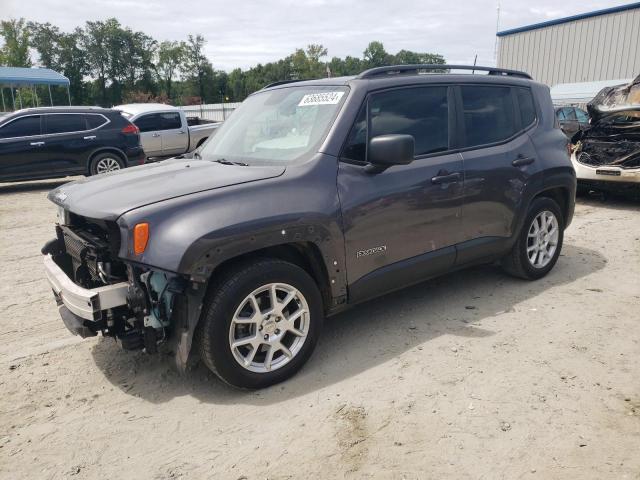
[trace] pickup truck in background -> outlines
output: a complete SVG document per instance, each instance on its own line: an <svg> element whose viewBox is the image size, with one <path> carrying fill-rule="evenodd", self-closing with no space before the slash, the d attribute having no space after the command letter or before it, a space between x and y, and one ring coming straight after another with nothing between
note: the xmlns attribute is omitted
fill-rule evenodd
<svg viewBox="0 0 640 480"><path fill-rule="evenodd" d="M140 129L140 137L143 148L147 157L168 157L180 155L193 151L207 140L216 130L220 124L201 119L188 119L183 111L167 104L130 104L117 106L113 109L120 110L121 114Z"/></svg>

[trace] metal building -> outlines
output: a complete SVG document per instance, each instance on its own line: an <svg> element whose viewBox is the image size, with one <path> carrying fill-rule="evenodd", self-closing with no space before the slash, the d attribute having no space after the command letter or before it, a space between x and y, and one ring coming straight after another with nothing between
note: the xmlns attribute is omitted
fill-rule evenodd
<svg viewBox="0 0 640 480"><path fill-rule="evenodd" d="M640 72L640 2L498 32L498 67L523 70L531 74L533 78L550 86L563 83L587 82L627 78L635 78Z"/></svg>

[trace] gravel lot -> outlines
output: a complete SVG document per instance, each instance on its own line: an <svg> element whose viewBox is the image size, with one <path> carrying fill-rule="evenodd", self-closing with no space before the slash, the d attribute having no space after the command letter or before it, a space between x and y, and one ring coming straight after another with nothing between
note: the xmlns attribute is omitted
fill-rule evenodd
<svg viewBox="0 0 640 480"><path fill-rule="evenodd" d="M491 266L455 273L377 300L329 320L324 335L310 363L292 380L267 390L247 393L230 390L201 366L184 378L173 371L167 358L121 351L114 342L100 337L82 341L65 331L41 268L40 246L52 236L55 212L45 193L60 182L48 182L0 185L0 479L99 478L174 479L421 478L523 478L640 479L640 203L622 200L580 199L573 224L566 233L563 255L550 275L534 284L510 278Z"/></svg>

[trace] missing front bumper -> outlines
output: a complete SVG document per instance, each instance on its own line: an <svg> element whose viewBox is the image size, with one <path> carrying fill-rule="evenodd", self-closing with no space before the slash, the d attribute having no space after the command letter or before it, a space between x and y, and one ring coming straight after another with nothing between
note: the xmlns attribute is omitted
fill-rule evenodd
<svg viewBox="0 0 640 480"><path fill-rule="evenodd" d="M44 265L47 278L59 303L63 304L71 313L85 320L98 321L102 319L102 312L108 309L126 305L127 301L128 282L122 282L91 289L86 289L75 284L57 264L51 255L44 255Z"/></svg>

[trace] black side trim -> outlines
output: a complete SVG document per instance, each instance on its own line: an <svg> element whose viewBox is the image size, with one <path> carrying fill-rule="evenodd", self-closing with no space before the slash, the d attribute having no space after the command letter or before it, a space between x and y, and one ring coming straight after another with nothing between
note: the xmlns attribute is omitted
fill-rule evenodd
<svg viewBox="0 0 640 480"><path fill-rule="evenodd" d="M382 267L364 276L348 287L350 304L358 303L425 280L447 272L453 266L456 255L456 248L452 246L423 254Z"/></svg>
<svg viewBox="0 0 640 480"><path fill-rule="evenodd" d="M461 243L456 246L457 250L456 266L460 266L478 261L486 260L489 261L492 259L501 257L508 252L518 235L511 238L507 237L483 237L470 240Z"/></svg>

